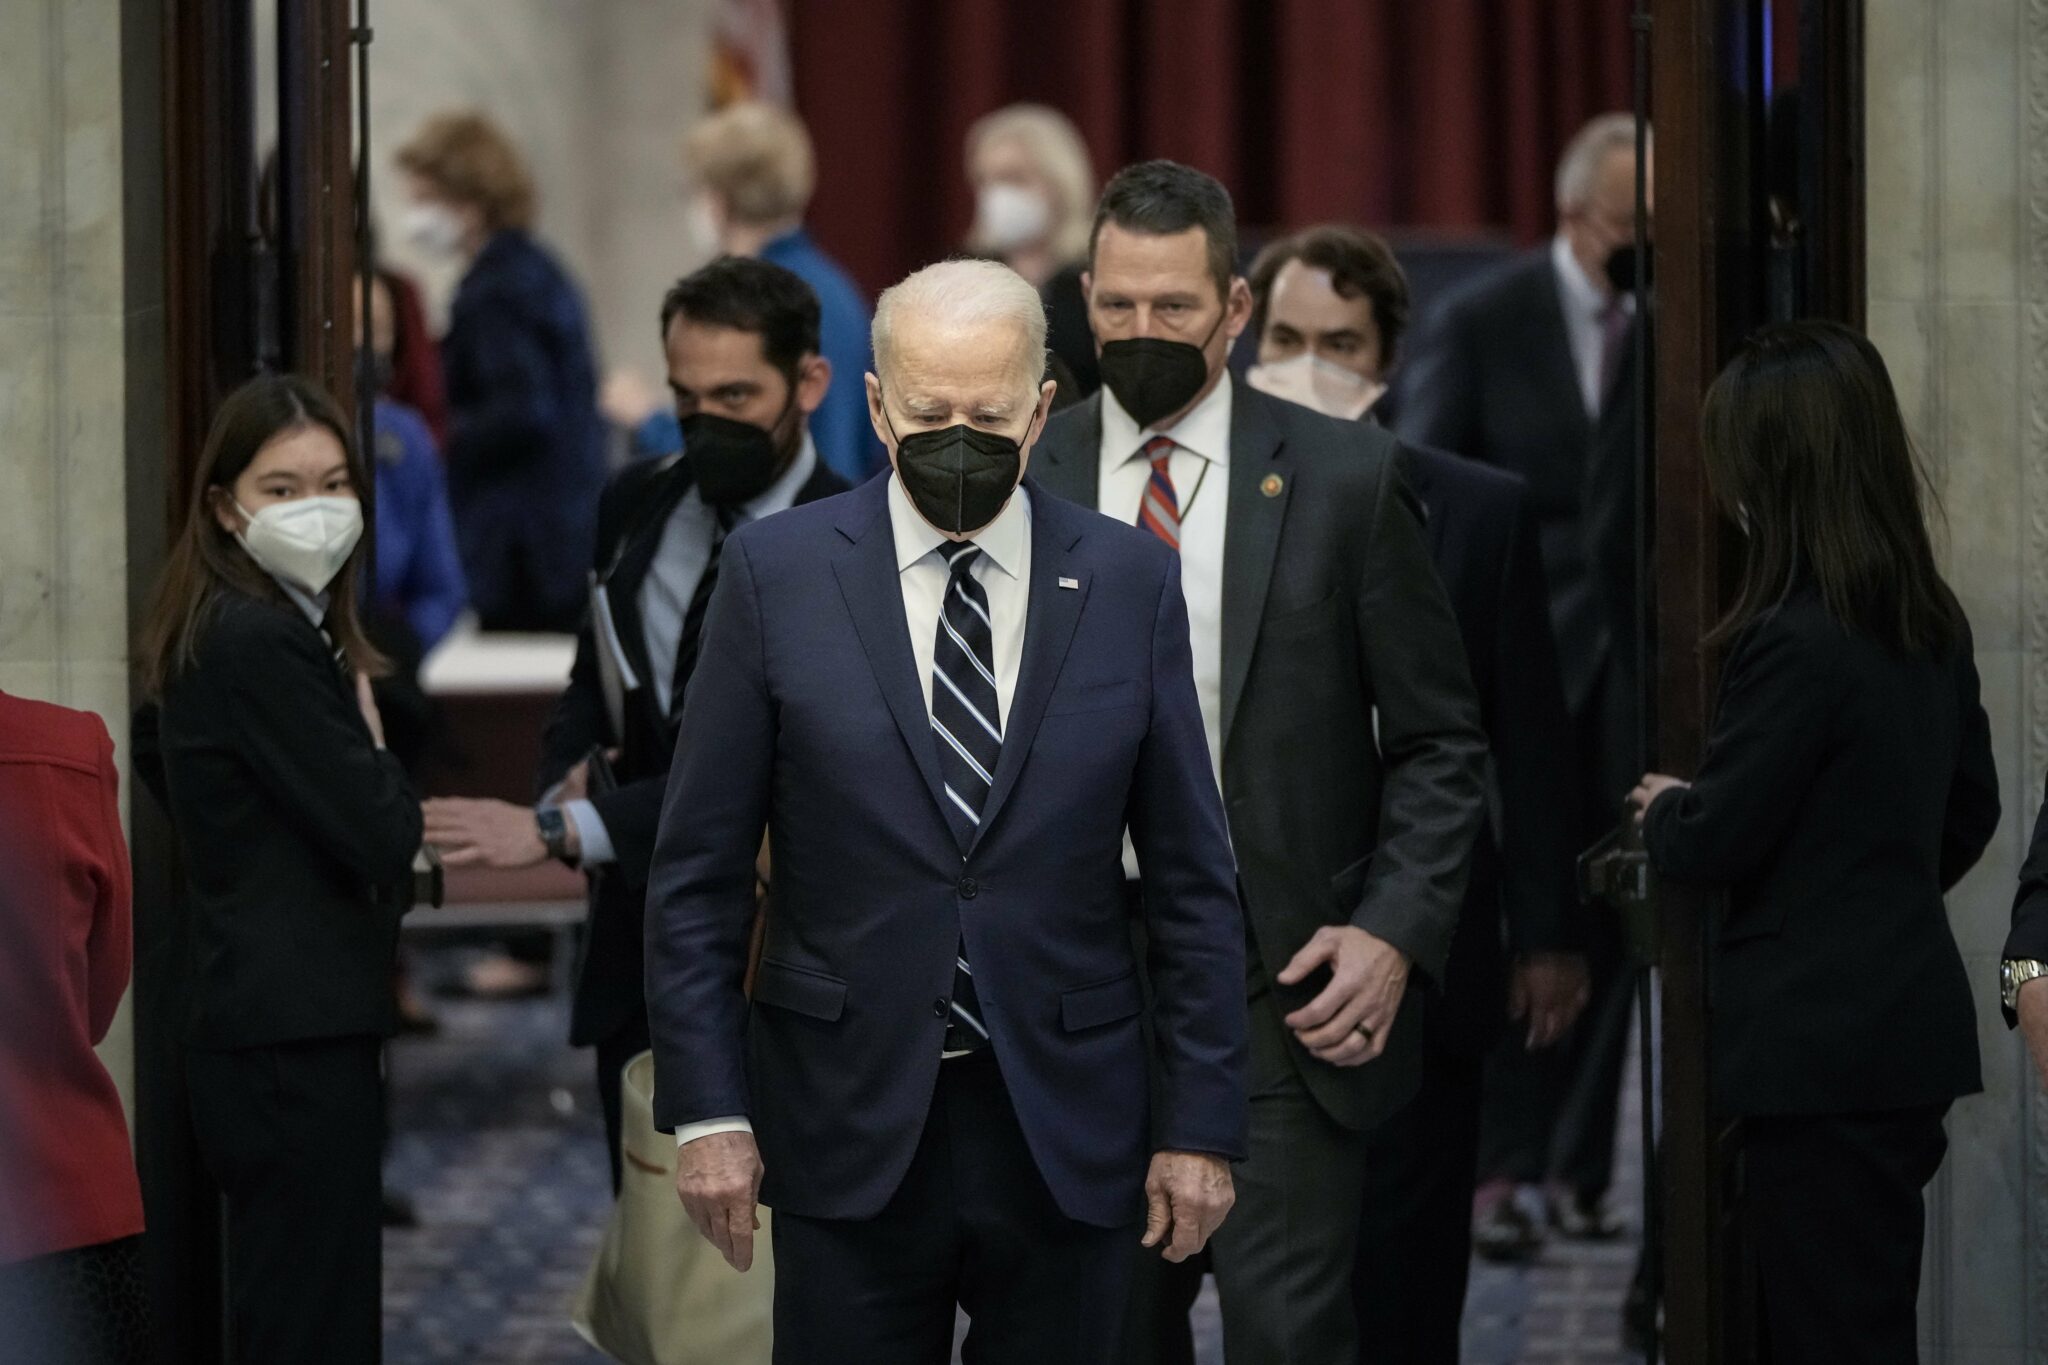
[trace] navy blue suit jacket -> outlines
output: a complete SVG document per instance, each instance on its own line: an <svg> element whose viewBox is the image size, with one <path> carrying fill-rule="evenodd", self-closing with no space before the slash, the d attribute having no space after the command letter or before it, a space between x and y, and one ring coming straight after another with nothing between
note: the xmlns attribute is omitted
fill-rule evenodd
<svg viewBox="0 0 2048 1365"><path fill-rule="evenodd" d="M1229 841L1198 709L1177 559L1151 536L1032 489L1032 578L1019 681L978 840L964 856L944 815L937 754L906 623L884 479L744 527L729 539L682 722L649 890L647 996L656 1063L655 1120L663 1128L733 1113L750 1116L765 1163L764 1203L803 1216L850 1219L875 1215L896 1190L914 1154L936 1084L958 938L964 935L995 1054L1039 1172L1069 1218L1110 1228L1138 1218L1149 1152L1168 1148L1242 1157L1247 1131L1245 935ZM1150 1114L1141 999L1124 900L1121 841L1128 824L1146 879L1158 1111ZM751 1005L742 993L759 837L771 832L776 885Z"/></svg>

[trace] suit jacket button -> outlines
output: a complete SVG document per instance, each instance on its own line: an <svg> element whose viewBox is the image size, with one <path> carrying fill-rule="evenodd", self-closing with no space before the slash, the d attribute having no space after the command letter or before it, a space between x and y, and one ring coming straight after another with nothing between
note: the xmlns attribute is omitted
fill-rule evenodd
<svg viewBox="0 0 2048 1365"><path fill-rule="evenodd" d="M943 1018L947 1017L950 1007L949 999L940 996L933 1004L934 1017Z"/></svg>
<svg viewBox="0 0 2048 1365"><path fill-rule="evenodd" d="M958 893L962 899L974 899L978 893L978 883L973 877L963 877L958 884Z"/></svg>

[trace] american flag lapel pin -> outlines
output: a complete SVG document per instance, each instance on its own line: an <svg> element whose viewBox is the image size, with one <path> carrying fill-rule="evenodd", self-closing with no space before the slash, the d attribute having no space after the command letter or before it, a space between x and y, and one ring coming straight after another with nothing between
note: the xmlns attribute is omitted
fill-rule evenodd
<svg viewBox="0 0 2048 1365"><path fill-rule="evenodd" d="M1058 580L1058 585L1060 589L1078 590L1080 586L1079 580L1073 577L1061 576Z"/></svg>

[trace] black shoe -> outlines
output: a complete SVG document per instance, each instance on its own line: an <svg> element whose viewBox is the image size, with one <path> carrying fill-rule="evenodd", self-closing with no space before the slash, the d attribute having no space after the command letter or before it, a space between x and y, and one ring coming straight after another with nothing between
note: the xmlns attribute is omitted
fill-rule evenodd
<svg viewBox="0 0 2048 1365"><path fill-rule="evenodd" d="M1521 1264L1533 1260L1541 1250L1543 1239L1541 1231L1510 1194L1495 1201L1476 1216L1473 1231L1474 1252L1482 1259L1496 1264Z"/></svg>
<svg viewBox="0 0 2048 1365"><path fill-rule="evenodd" d="M1660 1332L1659 1306L1648 1285L1644 1262L1640 1259L1623 1304L1621 1316L1621 1340L1624 1350L1648 1359L1658 1344Z"/></svg>
<svg viewBox="0 0 2048 1365"><path fill-rule="evenodd" d="M418 1226L418 1217L412 1201L406 1196L386 1186L382 1192L381 1223L384 1228L410 1229Z"/></svg>

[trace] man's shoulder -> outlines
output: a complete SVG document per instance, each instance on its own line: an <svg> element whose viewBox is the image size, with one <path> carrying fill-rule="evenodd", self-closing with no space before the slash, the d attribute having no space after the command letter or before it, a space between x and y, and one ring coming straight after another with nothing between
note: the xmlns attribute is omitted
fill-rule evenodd
<svg viewBox="0 0 2048 1365"><path fill-rule="evenodd" d="M866 485L794 505L741 526L732 532L727 544L741 546L751 562L758 565L767 560L800 559L817 555L819 547L833 539L842 539L842 531L863 524L870 515L886 516L886 507L877 499L872 510L863 506L864 495L871 497Z"/></svg>
<svg viewBox="0 0 2048 1365"><path fill-rule="evenodd" d="M1264 393L1245 385L1238 385L1234 398L1250 424L1266 423L1277 431L1289 459L1320 483L1333 480L1342 485L1377 486L1397 457L1398 443L1389 431L1375 423L1337 418Z"/></svg>
<svg viewBox="0 0 2048 1365"><path fill-rule="evenodd" d="M1554 275L1549 249L1545 247L1520 253L1490 266L1447 291L1432 311L1440 321L1461 321L1496 317L1525 309L1538 288L1548 287Z"/></svg>
<svg viewBox="0 0 2048 1365"><path fill-rule="evenodd" d="M1448 505L1459 505L1505 521L1517 517L1526 495L1526 482L1520 475L1434 447L1404 441L1399 443L1406 472L1418 495L1432 504L1440 497Z"/></svg>

